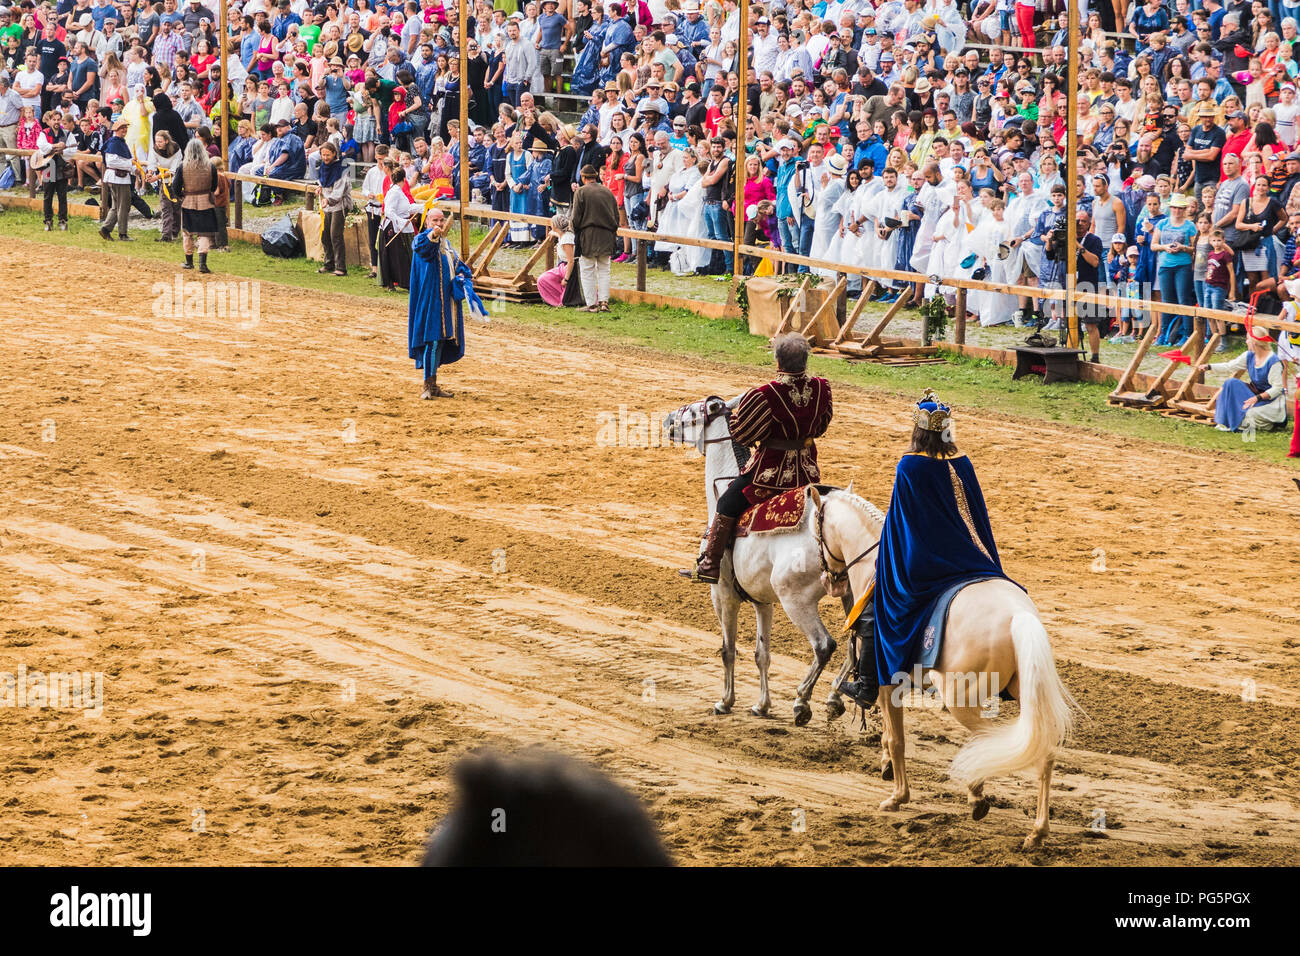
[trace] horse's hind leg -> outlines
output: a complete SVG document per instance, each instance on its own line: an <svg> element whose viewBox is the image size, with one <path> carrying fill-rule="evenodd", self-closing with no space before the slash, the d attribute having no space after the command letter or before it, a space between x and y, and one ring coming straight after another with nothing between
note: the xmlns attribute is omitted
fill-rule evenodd
<svg viewBox="0 0 1300 956"><path fill-rule="evenodd" d="M1048 834L1050 810L1049 806L1051 779L1054 766L1054 758L1048 757L1039 769L1039 786L1037 812L1033 829L1026 838L1023 845L1025 850L1031 850L1040 847Z"/></svg>
<svg viewBox="0 0 1300 956"><path fill-rule="evenodd" d="M835 678L832 682L831 689L826 700L827 716L828 721L833 721L845 713L846 707L840 694L836 689L847 677L853 664L850 655L846 654L845 660ZM846 618L851 613L854 602L851 593L842 597L842 603Z"/></svg>
<svg viewBox="0 0 1300 956"><path fill-rule="evenodd" d="M719 592L718 585L713 585L713 601L723 633L723 642L720 653L724 664L724 681L723 696L714 706L714 714L729 714L735 701L734 667L736 654L737 622L739 606L738 602L729 600Z"/></svg>
<svg viewBox="0 0 1300 956"><path fill-rule="evenodd" d="M751 713L757 716L767 716L770 709L771 701L769 687L769 672L770 654L769 645L774 607L769 604L755 605L756 627L755 660L759 673L760 693L758 702L751 707Z"/></svg>
<svg viewBox="0 0 1300 956"><path fill-rule="evenodd" d="M983 716L981 706L957 706L950 704L947 709L962 726L976 734L983 732L990 728L993 722ZM984 781L981 780L968 785L968 803L971 808L972 820L979 821L986 816L990 808L990 802L984 793Z"/></svg>
<svg viewBox="0 0 1300 956"><path fill-rule="evenodd" d="M851 659L847 655L838 673L832 682L832 688L825 702L828 713L828 720L834 720L845 713L846 707L840 694L836 689L847 677L852 665Z"/></svg>
<svg viewBox="0 0 1300 956"><path fill-rule="evenodd" d="M880 804L880 809L886 811L896 810L910 799L905 762L904 712L902 706L892 700L892 688L882 686L879 701L882 710L884 726L888 735L888 754L893 773L894 790L892 794Z"/></svg>

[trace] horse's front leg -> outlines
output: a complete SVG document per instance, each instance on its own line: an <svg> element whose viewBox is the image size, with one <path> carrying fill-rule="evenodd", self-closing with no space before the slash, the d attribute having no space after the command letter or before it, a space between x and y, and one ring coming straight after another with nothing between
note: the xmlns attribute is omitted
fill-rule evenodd
<svg viewBox="0 0 1300 956"><path fill-rule="evenodd" d="M769 672L770 654L769 645L774 609L772 604L759 604L755 606L756 622L755 660L759 674L760 687L759 700L751 708L751 713L757 716L766 717L769 713L771 702L769 686Z"/></svg>
<svg viewBox="0 0 1300 956"><path fill-rule="evenodd" d="M735 701L734 665L735 665L739 602L730 596L722 593L722 585L714 584L711 588L714 607L722 629L723 643L720 652L724 666L724 684L722 698L714 704L714 713L720 715L730 713Z"/></svg>
<svg viewBox="0 0 1300 956"><path fill-rule="evenodd" d="M893 774L894 789L892 794L880 804L880 809L884 811L896 810L910 799L905 762L904 710L900 703L893 699L893 687L881 686L879 701L883 716L883 723L887 730L889 759Z"/></svg>
<svg viewBox="0 0 1300 956"><path fill-rule="evenodd" d="M783 599L783 606L791 620L808 638L815 655L808 671L796 690L794 709L796 726L803 726L811 720L812 710L808 702L817 681L836 648L836 643L820 619L815 598L808 600L801 595L789 600Z"/></svg>

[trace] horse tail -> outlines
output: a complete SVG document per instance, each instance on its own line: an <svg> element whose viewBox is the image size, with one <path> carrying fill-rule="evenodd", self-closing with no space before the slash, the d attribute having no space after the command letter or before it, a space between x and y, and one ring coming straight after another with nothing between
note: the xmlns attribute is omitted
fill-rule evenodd
<svg viewBox="0 0 1300 956"><path fill-rule="evenodd" d="M1059 678L1046 631L1036 614L1022 610L1013 616L1010 628L1020 682L1020 714L1015 722L977 735L956 754L950 772L952 777L970 786L995 776L1039 766L1052 756L1070 737L1077 704Z"/></svg>

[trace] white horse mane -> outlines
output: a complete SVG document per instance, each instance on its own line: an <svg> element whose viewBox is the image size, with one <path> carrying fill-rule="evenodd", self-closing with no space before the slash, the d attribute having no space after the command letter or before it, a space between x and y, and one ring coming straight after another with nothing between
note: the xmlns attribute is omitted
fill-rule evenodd
<svg viewBox="0 0 1300 956"><path fill-rule="evenodd" d="M883 525L886 516L876 505L864 498L846 489L839 489L828 494L851 505L865 515L874 522Z"/></svg>

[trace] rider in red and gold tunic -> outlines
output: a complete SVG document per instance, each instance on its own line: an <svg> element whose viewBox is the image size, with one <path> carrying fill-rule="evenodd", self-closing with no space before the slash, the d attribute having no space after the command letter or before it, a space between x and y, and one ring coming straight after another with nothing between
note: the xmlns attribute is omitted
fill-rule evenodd
<svg viewBox="0 0 1300 956"><path fill-rule="evenodd" d="M744 469L717 501L716 514L706 536L705 548L694 570L679 572L690 579L714 584L718 579L721 559L730 543L738 519L749 507L782 492L821 480L814 440L824 434L832 418L831 388L825 379L805 374L810 345L802 335L792 333L779 338L773 347L780 375L773 381L748 391L740 400L729 416L732 438L739 443L757 448Z"/></svg>

